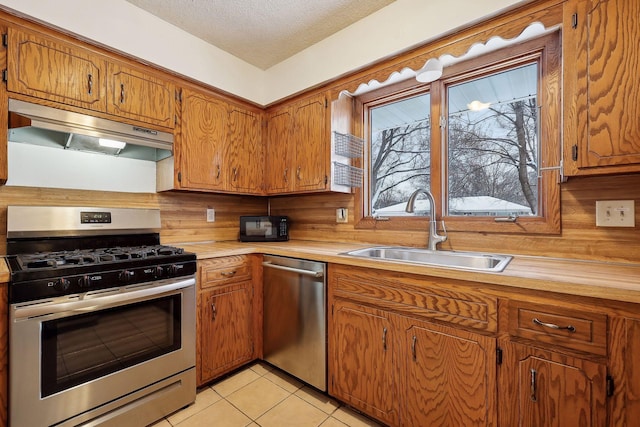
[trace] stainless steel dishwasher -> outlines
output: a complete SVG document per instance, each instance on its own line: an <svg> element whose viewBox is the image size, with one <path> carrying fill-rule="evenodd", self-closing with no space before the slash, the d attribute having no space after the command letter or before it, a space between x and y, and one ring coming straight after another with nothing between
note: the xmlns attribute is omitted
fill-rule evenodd
<svg viewBox="0 0 640 427"><path fill-rule="evenodd" d="M326 264L302 259L265 255L263 263L264 287L264 301L263 340L264 359L268 362L322 391L326 391L326 359L327 355L326 336Z"/></svg>

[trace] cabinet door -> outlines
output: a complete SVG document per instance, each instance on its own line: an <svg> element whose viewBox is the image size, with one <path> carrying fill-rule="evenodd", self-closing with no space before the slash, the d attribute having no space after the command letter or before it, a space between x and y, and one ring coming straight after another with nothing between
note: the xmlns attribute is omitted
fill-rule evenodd
<svg viewBox="0 0 640 427"><path fill-rule="evenodd" d="M291 110L288 108L271 113L268 117L268 127L265 177L267 185L267 193L289 192L293 188L292 159L291 129L293 125L293 119L291 114Z"/></svg>
<svg viewBox="0 0 640 427"><path fill-rule="evenodd" d="M400 382L403 386L403 392L405 407L402 413L402 425L409 426L495 426L497 414L496 397L497 390L496 373L496 339L452 328L405 319L404 344L400 351L404 356L404 370Z"/></svg>
<svg viewBox="0 0 640 427"><path fill-rule="evenodd" d="M637 27L640 20L640 2L624 0L586 0L575 2L574 28L567 27L568 39L575 41L569 45L575 47L575 52L567 52L576 59L576 67L566 67L567 79L576 79L575 99L577 122L576 137L578 148L578 164L580 168L603 167L612 171L618 169L609 166L636 165L633 170L640 170L640 117L637 113L638 100L640 96L640 75L638 71L640 64L640 32Z"/></svg>
<svg viewBox="0 0 640 427"><path fill-rule="evenodd" d="M111 114L150 124L171 128L175 127L175 88L174 84L143 72L139 70L115 64L109 64L109 79L107 91L107 112Z"/></svg>
<svg viewBox="0 0 640 427"><path fill-rule="evenodd" d="M293 108L294 126L293 143L295 147L295 189L299 191L322 190L326 188L327 182L327 158L328 152L326 114L327 107L325 95L320 95L294 104Z"/></svg>
<svg viewBox="0 0 640 427"><path fill-rule="evenodd" d="M228 155L229 154L228 180L231 191L252 194L262 194L263 184L264 156L262 141L262 115L235 106L230 109L229 114Z"/></svg>
<svg viewBox="0 0 640 427"><path fill-rule="evenodd" d="M198 335L201 342L200 349L200 363L201 381L206 382L253 359L253 313L252 306L253 290L251 282L242 283L202 292L199 311L201 329Z"/></svg>
<svg viewBox="0 0 640 427"><path fill-rule="evenodd" d="M73 106L101 111L105 111L106 106L105 95L106 88L105 79L106 62L104 58L72 45L50 39L44 36L9 28L8 33L8 76L7 87L9 91Z"/></svg>
<svg viewBox="0 0 640 427"><path fill-rule="evenodd" d="M336 299L330 317L332 332L329 338L329 358L330 394L363 411L391 425L398 425L398 402L394 370L394 356L395 346L391 323L386 313Z"/></svg>
<svg viewBox="0 0 640 427"><path fill-rule="evenodd" d="M595 427L606 426L606 365L517 344L511 344L506 349L504 372L512 383L501 391L504 401L504 413L500 424L537 427Z"/></svg>
<svg viewBox="0 0 640 427"><path fill-rule="evenodd" d="M181 184L182 188L206 190L223 190L225 186L225 147L228 128L228 104L221 100L200 93L184 90L182 103L181 132L179 140L181 154L181 164L180 168Z"/></svg>

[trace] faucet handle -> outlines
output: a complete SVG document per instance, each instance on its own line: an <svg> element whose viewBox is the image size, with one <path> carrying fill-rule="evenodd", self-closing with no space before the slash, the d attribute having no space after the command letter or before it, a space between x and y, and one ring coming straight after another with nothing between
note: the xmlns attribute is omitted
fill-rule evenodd
<svg viewBox="0 0 640 427"><path fill-rule="evenodd" d="M445 224L445 221L443 220L441 220L442 227L444 235L445 236L447 236L447 232Z"/></svg>

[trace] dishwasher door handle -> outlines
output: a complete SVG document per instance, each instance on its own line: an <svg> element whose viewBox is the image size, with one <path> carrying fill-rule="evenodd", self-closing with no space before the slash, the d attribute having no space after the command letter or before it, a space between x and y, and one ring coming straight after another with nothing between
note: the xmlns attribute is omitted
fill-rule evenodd
<svg viewBox="0 0 640 427"><path fill-rule="evenodd" d="M265 267L277 269L292 272L317 278L320 278L324 276L324 271L315 271L295 268L272 263L268 261L266 261L261 264Z"/></svg>

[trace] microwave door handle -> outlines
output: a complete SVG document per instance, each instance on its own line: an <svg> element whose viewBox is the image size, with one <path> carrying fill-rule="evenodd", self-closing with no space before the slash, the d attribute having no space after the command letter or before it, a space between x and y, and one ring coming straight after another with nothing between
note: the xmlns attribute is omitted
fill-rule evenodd
<svg viewBox="0 0 640 427"><path fill-rule="evenodd" d="M316 271L300 269L281 265L276 264L266 261L261 264L265 267L277 269L300 274L310 276L317 278L320 278L324 276L324 271Z"/></svg>

